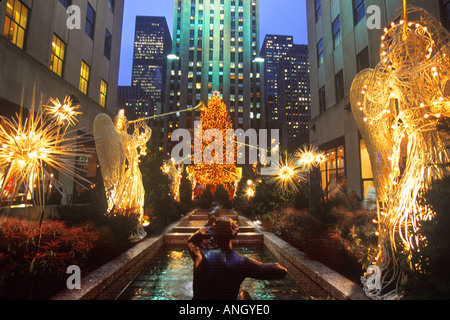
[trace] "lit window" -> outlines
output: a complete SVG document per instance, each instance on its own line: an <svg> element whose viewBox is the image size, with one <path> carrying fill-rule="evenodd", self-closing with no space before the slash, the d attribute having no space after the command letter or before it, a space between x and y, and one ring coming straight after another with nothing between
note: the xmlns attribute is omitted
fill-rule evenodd
<svg viewBox="0 0 450 320"><path fill-rule="evenodd" d="M334 148L327 149L325 152L325 160L320 166L322 184L322 188L327 191L327 193L332 191L337 184L339 177L345 177L346 173L345 162L345 154L344 147L345 146L341 145Z"/></svg>
<svg viewBox="0 0 450 320"><path fill-rule="evenodd" d="M105 108L106 107L106 103L107 93L108 85L102 78L101 82L100 91L100 95L99 104L103 107Z"/></svg>
<svg viewBox="0 0 450 320"><path fill-rule="evenodd" d="M90 72L90 68L83 60L81 64L80 82L79 86L79 90L85 94L87 94L89 81Z"/></svg>
<svg viewBox="0 0 450 320"><path fill-rule="evenodd" d="M9 40L20 48L23 49L26 28L27 28L28 13L28 9L21 1L17 0L8 0L6 6L6 12L4 28L4 36L8 38Z"/></svg>
<svg viewBox="0 0 450 320"><path fill-rule="evenodd" d="M50 69L55 73L60 76L62 76L63 65L65 53L65 44L59 37L54 34L53 37L52 45L51 58Z"/></svg>

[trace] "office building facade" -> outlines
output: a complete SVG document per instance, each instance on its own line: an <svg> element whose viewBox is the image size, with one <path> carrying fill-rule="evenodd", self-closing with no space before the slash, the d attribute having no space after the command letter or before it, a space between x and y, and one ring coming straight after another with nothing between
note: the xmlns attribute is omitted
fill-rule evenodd
<svg viewBox="0 0 450 320"><path fill-rule="evenodd" d="M277 86L276 105L278 106L280 123L284 125L279 126L281 130L281 144L293 152L304 144L309 144L310 101L309 74L309 66L308 45L297 45L293 44L279 60L277 67Z"/></svg>
<svg viewBox="0 0 450 320"><path fill-rule="evenodd" d="M151 99L161 108L164 98L164 92L166 76L167 56L171 52L172 42L170 32L165 17L137 16L136 20L132 78L132 86L139 87L143 91L150 95Z"/></svg>
<svg viewBox="0 0 450 320"><path fill-rule="evenodd" d="M269 128L279 128L282 124L282 118L280 117L277 100L278 87L277 74L277 70L278 64L282 56L294 45L292 36L280 35L266 35L261 50L261 56L265 61L265 95L266 117L266 126Z"/></svg>
<svg viewBox="0 0 450 320"><path fill-rule="evenodd" d="M106 113L113 117L116 113L118 76L124 2L123 0L74 0L70 1L56 0L5 0L0 3L0 24L2 28L2 36L0 36L0 87L0 114L6 117L11 117L23 107L29 109L34 98L38 105L42 97L45 104L50 97L63 101L65 97L72 97L74 104L80 104L81 114L78 118L77 128L79 133L92 133L94 120L99 113ZM94 181L97 174L97 165L95 156L85 160L85 167L87 178ZM59 180L64 184L65 192L69 197L73 194L74 184L62 175ZM79 11L66 12L70 5L76 5ZM76 23L74 28L68 28L68 20Z"/></svg>

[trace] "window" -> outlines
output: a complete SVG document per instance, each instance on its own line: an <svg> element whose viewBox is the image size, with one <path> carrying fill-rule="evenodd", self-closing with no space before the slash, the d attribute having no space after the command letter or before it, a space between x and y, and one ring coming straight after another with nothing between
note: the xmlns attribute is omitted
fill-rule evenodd
<svg viewBox="0 0 450 320"><path fill-rule="evenodd" d="M106 108L106 103L107 93L108 85L103 79L101 80L100 93L99 103L102 107Z"/></svg>
<svg viewBox="0 0 450 320"><path fill-rule="evenodd" d="M316 23L321 17L321 0L315 0L315 15Z"/></svg>
<svg viewBox="0 0 450 320"><path fill-rule="evenodd" d="M354 23L355 25L365 17L366 13L365 0L353 0L354 21Z"/></svg>
<svg viewBox="0 0 450 320"><path fill-rule="evenodd" d="M369 58L368 47L365 47L361 52L357 54L356 59L357 67L357 71L358 73L363 70L370 67Z"/></svg>
<svg viewBox="0 0 450 320"><path fill-rule="evenodd" d="M59 0L62 5L67 9L68 7L72 5L72 0Z"/></svg>
<svg viewBox="0 0 450 320"><path fill-rule="evenodd" d="M444 27L448 30L450 29L450 0L440 0L441 14L441 21Z"/></svg>
<svg viewBox="0 0 450 320"><path fill-rule="evenodd" d="M340 176L345 177L345 153L343 144L338 146L336 147L331 147L324 149L325 153L325 160L320 166L322 186L322 189L326 190L325 195L333 190L337 183L337 181Z"/></svg>
<svg viewBox="0 0 450 320"><path fill-rule="evenodd" d="M112 36L111 33L106 29L105 34L104 52L104 54L109 60L111 56Z"/></svg>
<svg viewBox="0 0 450 320"><path fill-rule="evenodd" d="M323 41L321 38L317 45L317 52L318 66L320 67L324 62L323 42Z"/></svg>
<svg viewBox="0 0 450 320"><path fill-rule="evenodd" d="M115 0L109 0L109 6L111 9L114 14L115 3Z"/></svg>
<svg viewBox="0 0 450 320"><path fill-rule="evenodd" d="M79 90L85 94L87 94L88 90L89 79L90 75L90 67L83 61L82 60L81 66L80 79Z"/></svg>
<svg viewBox="0 0 450 320"><path fill-rule="evenodd" d="M65 54L65 44L59 37L54 34L53 37L51 54L51 58L50 69L55 73L61 77L62 75L64 58Z"/></svg>
<svg viewBox="0 0 450 320"><path fill-rule="evenodd" d="M370 188L374 187L374 179L372 169L371 162L367 148L364 140L362 138L360 141L360 148L361 168L362 190L362 194L365 199L367 196L367 194L370 189Z"/></svg>
<svg viewBox="0 0 450 320"><path fill-rule="evenodd" d="M336 98L336 102L340 102L344 97L345 96L344 83L343 70L340 70L335 76L335 80Z"/></svg>
<svg viewBox="0 0 450 320"><path fill-rule="evenodd" d="M95 12L91 5L88 2L87 6L87 10L86 23L85 30L88 36L92 39L94 38L95 22L96 13Z"/></svg>
<svg viewBox="0 0 450 320"><path fill-rule="evenodd" d="M341 27L340 16L339 14L332 24L333 40L333 44L335 50L339 45L340 45L342 40L341 35Z"/></svg>
<svg viewBox="0 0 450 320"><path fill-rule="evenodd" d="M325 87L323 87L319 89L319 112L322 113L326 110L326 102Z"/></svg>
<svg viewBox="0 0 450 320"><path fill-rule="evenodd" d="M21 1L17 0L8 0L6 6L6 12L4 28L4 36L17 46L22 49L24 45L25 33L27 27L28 15L28 9Z"/></svg>

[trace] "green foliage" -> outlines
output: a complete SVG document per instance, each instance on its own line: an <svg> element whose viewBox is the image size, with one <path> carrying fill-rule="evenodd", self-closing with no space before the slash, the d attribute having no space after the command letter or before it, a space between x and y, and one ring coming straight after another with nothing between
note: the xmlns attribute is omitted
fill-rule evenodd
<svg viewBox="0 0 450 320"><path fill-rule="evenodd" d="M307 184L301 184L298 191L294 194L293 201L294 207L299 210L306 209L304 208L309 208L310 202L309 204L310 199L309 192L309 188L305 185Z"/></svg>
<svg viewBox="0 0 450 320"><path fill-rule="evenodd" d="M244 204L240 209L244 215L251 219L255 219L261 216L263 216L282 206L283 202L275 187L264 178L260 178L260 182L256 184L254 197L250 199L247 203L243 202Z"/></svg>
<svg viewBox="0 0 450 320"><path fill-rule="evenodd" d="M212 202L214 201L214 197L209 186L207 186L207 187L202 193L199 197L198 204L199 208L204 209L211 209Z"/></svg>
<svg viewBox="0 0 450 320"><path fill-rule="evenodd" d="M226 209L231 209L232 207L232 202L230 199L230 195L223 185L218 185L220 186L217 186L215 191L214 194L214 200Z"/></svg>
<svg viewBox="0 0 450 320"><path fill-rule="evenodd" d="M169 177L162 172L161 168L164 163L164 157L158 146L151 144L148 147L148 152L147 156L142 158L140 166L145 193L145 203L144 207L146 211L151 210L152 214L151 222L152 222L162 228L179 219L185 212L187 207L184 206L174 200L171 190L171 182ZM185 200L186 195L185 191L186 186L184 186L184 191L183 199ZM149 228L145 228L154 231L153 225Z"/></svg>
<svg viewBox="0 0 450 320"><path fill-rule="evenodd" d="M193 206L192 193L192 184L189 179L186 178L184 172L180 185L180 202L187 208L185 209L189 209Z"/></svg>
<svg viewBox="0 0 450 320"><path fill-rule="evenodd" d="M435 213L435 217L431 220L419 222L419 236L423 236L426 240L421 245L419 249L413 252L412 263L420 266L421 270L410 275L410 280L407 289L407 296L414 298L420 293L428 298L437 299L450 299L450 277L448 273L448 266L450 262L450 216L448 213L450 206L450 175L441 180L434 182L431 187L424 195L425 204L429 205ZM411 295L414 291L414 296Z"/></svg>
<svg viewBox="0 0 450 320"><path fill-rule="evenodd" d="M135 214L132 210L116 210L118 211L113 211L108 215L104 217L102 224L106 226L113 232L116 237L118 241L126 242L132 234L136 229L139 224L139 215Z"/></svg>

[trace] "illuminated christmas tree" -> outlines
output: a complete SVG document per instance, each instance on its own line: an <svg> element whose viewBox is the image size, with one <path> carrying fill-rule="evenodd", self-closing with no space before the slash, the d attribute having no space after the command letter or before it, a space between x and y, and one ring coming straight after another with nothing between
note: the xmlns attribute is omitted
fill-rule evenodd
<svg viewBox="0 0 450 320"><path fill-rule="evenodd" d="M201 115L201 121L197 125L195 134L194 157L193 161L194 165L190 167L190 171L193 175L195 183L205 187L209 185L213 187L221 185L229 189L233 186L237 179L236 160L236 150L234 140L234 136L233 125L226 106L220 98L219 93L214 93L208 102L207 107Z"/></svg>

